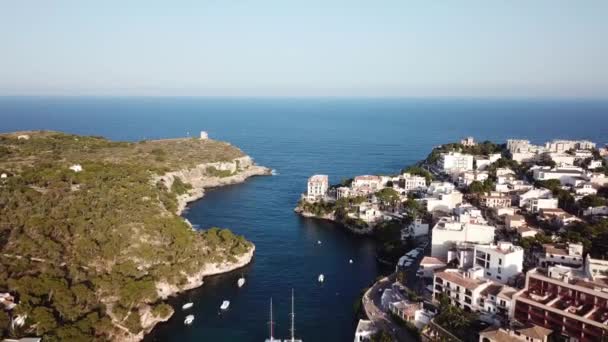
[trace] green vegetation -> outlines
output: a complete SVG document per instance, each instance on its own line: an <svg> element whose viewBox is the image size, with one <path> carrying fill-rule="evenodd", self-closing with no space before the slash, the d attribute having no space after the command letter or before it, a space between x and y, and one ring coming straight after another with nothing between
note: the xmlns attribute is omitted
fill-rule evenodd
<svg viewBox="0 0 608 342"><path fill-rule="evenodd" d="M207 175L214 177L221 177L219 178L228 177L234 175L233 171L227 170L220 170L213 166L208 166L205 171Z"/></svg>
<svg viewBox="0 0 608 342"><path fill-rule="evenodd" d="M445 294L441 294L438 299L439 301L439 309L440 313L434 318L435 322L454 335L463 340L470 340L466 337L471 337L471 332L475 322L477 319L477 315L450 304L450 299Z"/></svg>
<svg viewBox="0 0 608 342"><path fill-rule="evenodd" d="M490 192L494 190L495 185L493 181L488 178L482 182L478 181L474 181L469 185L468 189L468 193L475 194L482 194Z"/></svg>
<svg viewBox="0 0 608 342"><path fill-rule="evenodd" d="M180 178L176 176L173 181L171 188L172 192L178 195L181 195L187 193L191 188L192 190L192 185L188 183L184 183Z"/></svg>
<svg viewBox="0 0 608 342"><path fill-rule="evenodd" d="M503 153L506 148L505 144L501 145L488 141L484 141L474 146L465 146L459 143L451 143L442 145L438 147L435 147L427 157L425 161L430 164L436 163L439 159L441 153L452 152L460 152L465 154L469 154L479 156L488 155L496 153Z"/></svg>
<svg viewBox="0 0 608 342"><path fill-rule="evenodd" d="M213 229L203 232L194 232L176 213L176 195L185 193L191 186L176 177L169 191L163 182L152 183L153 176L203 163L232 160L243 155L241 151L227 144L210 140L180 139L134 143L113 142L97 137L87 137L51 132L32 132L30 140L17 140L14 134L0 135L0 168L11 174L0 186L0 292L9 291L17 295L19 302L12 314L28 314L25 327L12 330L8 328L6 313L0 313L0 337L16 337L33 334L43 336L45 341L105 341L125 332L118 328L118 324L134 333L141 331L140 310L154 304L154 315L167 315L172 309L159 301L156 287L162 283L179 286L185 283L185 275L197 272L210 263L234 260L252 247L243 237L233 235L229 230ZM84 171L76 173L67 168L73 164L81 164Z"/></svg>
<svg viewBox="0 0 608 342"><path fill-rule="evenodd" d="M400 317L391 312L390 315L391 319L396 323L407 331L413 341L421 341L422 339L420 332L413 323L404 320Z"/></svg>
<svg viewBox="0 0 608 342"><path fill-rule="evenodd" d="M373 342L394 342L394 341L391 335L387 332L383 330L382 330L371 337L370 341Z"/></svg>
<svg viewBox="0 0 608 342"><path fill-rule="evenodd" d="M387 187L375 193L376 197L383 203L387 205L394 205L399 202L400 197L398 192L392 188Z"/></svg>
<svg viewBox="0 0 608 342"><path fill-rule="evenodd" d="M582 243L586 251L588 251L593 258L597 258L604 259L608 258L608 218L595 223L579 222L570 225L560 236L561 240L567 242L575 242Z"/></svg>
<svg viewBox="0 0 608 342"><path fill-rule="evenodd" d="M409 174L425 177L427 185L431 184L430 183L433 179L433 177L431 173L425 169L419 166L411 166L402 170L402 173L411 173Z"/></svg>

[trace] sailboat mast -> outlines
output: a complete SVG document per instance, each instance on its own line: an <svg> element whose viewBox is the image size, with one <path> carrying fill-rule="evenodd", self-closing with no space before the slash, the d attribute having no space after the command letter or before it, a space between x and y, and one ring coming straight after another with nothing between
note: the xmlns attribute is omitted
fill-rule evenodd
<svg viewBox="0 0 608 342"><path fill-rule="evenodd" d="M273 333L273 328L274 324L273 319L273 311L272 302L272 298L271 296L270 303L270 319L269 323L270 341L272 341L274 340Z"/></svg>
<svg viewBox="0 0 608 342"><path fill-rule="evenodd" d="M295 318L294 305L294 291L292 287L291 304L291 341L294 342L295 340L295 326L294 322Z"/></svg>

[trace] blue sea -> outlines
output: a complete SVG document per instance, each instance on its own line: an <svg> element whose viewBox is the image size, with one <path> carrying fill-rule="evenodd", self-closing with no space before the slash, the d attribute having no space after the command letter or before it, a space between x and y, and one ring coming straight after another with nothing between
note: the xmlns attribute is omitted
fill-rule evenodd
<svg viewBox="0 0 608 342"><path fill-rule="evenodd" d="M0 97L0 131L44 129L91 135L101 135L112 139L132 141L197 135L204 129L212 138L228 141L240 147L260 164L276 169L277 176L254 178L243 184L210 190L203 199L191 205L185 216L194 224L204 228L215 226L228 227L252 241L257 245L255 260L247 268L229 274L206 278L203 286L171 300L177 311L168 323L160 325L147 337L148 341L261 341L267 337L269 298L273 298L277 324L275 337L288 335L290 290L295 289L296 334L307 342L328 341L352 341L355 324L353 305L362 289L370 285L385 270L375 262L375 241L349 234L333 224L298 217L292 210L306 184L307 177L316 173L328 174L333 182L359 174L393 173L425 157L434 146L470 135L479 140L504 141L508 138L527 138L538 144L553 138L589 139L601 144L608 143L608 101L552 100L408 99L354 99L340 98L273 99L269 98L80 98ZM187 301L194 301L195 322L187 328L182 324L185 314L179 308ZM230 311L218 314L223 299L231 300ZM243 289L237 289L236 280L242 274L248 279ZM320 286L316 280L319 273L325 273L326 282Z"/></svg>

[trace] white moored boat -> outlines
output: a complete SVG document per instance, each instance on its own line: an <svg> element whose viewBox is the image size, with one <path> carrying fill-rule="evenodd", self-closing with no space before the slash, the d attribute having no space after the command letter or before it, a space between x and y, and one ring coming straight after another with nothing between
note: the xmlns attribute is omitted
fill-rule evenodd
<svg viewBox="0 0 608 342"><path fill-rule="evenodd" d="M191 302L187 303L185 303L182 307L183 310L185 310L189 309L193 307L193 303Z"/></svg>
<svg viewBox="0 0 608 342"><path fill-rule="evenodd" d="M353 260L351 259L349 259L349 263L352 264L353 264Z"/></svg>
<svg viewBox="0 0 608 342"><path fill-rule="evenodd" d="M320 274L318 278L318 282L322 282L320 283L324 282L324 275L322 274Z"/></svg>
<svg viewBox="0 0 608 342"><path fill-rule="evenodd" d="M230 302L231 301L225 300L224 300L221 305L220 308L222 310L227 310L229 308Z"/></svg>
<svg viewBox="0 0 608 342"><path fill-rule="evenodd" d="M187 315L184 321L185 326L186 325L188 325L192 324L192 323L194 319L194 315Z"/></svg>
<svg viewBox="0 0 608 342"><path fill-rule="evenodd" d="M243 286L244 285L246 281L244 277L240 277L237 282L237 284L239 288Z"/></svg>

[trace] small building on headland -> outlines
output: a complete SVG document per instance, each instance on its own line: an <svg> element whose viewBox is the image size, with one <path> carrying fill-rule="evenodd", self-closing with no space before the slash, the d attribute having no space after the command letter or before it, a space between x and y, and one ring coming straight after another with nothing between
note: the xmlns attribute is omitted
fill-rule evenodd
<svg viewBox="0 0 608 342"><path fill-rule="evenodd" d="M201 131L200 134L200 140L207 140L208 138L208 133L205 131Z"/></svg>
<svg viewBox="0 0 608 342"><path fill-rule="evenodd" d="M308 179L307 194L307 200L311 201L315 201L323 199L327 194L329 187L329 177L326 175L313 175Z"/></svg>
<svg viewBox="0 0 608 342"><path fill-rule="evenodd" d="M79 164L74 164L69 167L69 169L75 172L81 172L83 169L81 165Z"/></svg>

